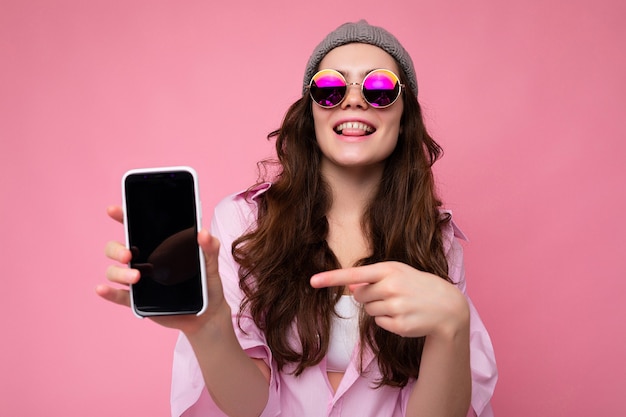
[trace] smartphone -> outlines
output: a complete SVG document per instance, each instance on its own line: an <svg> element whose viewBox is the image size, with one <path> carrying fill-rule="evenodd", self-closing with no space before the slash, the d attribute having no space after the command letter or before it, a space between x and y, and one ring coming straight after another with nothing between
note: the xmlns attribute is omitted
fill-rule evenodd
<svg viewBox="0 0 626 417"><path fill-rule="evenodd" d="M208 303L207 295L205 265L203 253L197 242L197 233L201 226L201 205L199 196L197 174L193 168L185 166L136 169L125 172L122 181L124 221L127 247L131 250L132 256L129 266L140 271L140 280L130 286L131 306L135 315L139 317L186 314L202 315Z"/></svg>

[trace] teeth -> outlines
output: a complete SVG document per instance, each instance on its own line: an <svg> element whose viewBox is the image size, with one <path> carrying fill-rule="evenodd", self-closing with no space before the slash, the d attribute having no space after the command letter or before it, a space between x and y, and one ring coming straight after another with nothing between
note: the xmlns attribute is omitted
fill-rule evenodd
<svg viewBox="0 0 626 417"><path fill-rule="evenodd" d="M339 125L334 129L338 132L344 131L342 130L347 129L358 129L363 131L367 133L371 133L375 130L370 126L364 123L360 122L344 122Z"/></svg>

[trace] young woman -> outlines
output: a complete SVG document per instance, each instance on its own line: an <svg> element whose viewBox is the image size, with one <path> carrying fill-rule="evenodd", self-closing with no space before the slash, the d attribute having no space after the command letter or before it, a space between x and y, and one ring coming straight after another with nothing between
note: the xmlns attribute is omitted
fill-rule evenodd
<svg viewBox="0 0 626 417"><path fill-rule="evenodd" d="M155 318L160 324L180 330L173 370L172 413L176 416L458 416L493 416L489 403L497 376L490 338L465 292L462 250L457 238L464 238L436 195L431 167L442 151L425 129L417 96L417 83L411 58L394 36L364 21L341 25L319 44L307 64L302 98L291 106L280 128L269 136L275 137L279 172L243 192L225 198L215 209L210 232L202 230L197 238L206 255L210 304L203 316L176 316ZM109 268L106 275L111 282L126 284L137 282L140 272L117 265ZM128 305L128 291L103 285L96 292L110 301ZM125 265L132 255L121 243L109 242L106 255ZM113 206L108 213L119 222L122 209Z"/></svg>

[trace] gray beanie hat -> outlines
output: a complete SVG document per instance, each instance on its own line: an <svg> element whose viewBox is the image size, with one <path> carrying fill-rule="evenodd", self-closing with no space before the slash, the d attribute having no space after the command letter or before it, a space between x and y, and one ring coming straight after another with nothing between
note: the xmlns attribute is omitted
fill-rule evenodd
<svg viewBox="0 0 626 417"><path fill-rule="evenodd" d="M308 61L305 72L303 82L303 95L311 79L317 71L319 64L325 55L334 48L351 43L363 43L376 46L384 50L397 60L400 66L406 74L409 80L409 86L416 96L418 91L415 71L411 57L395 37L391 33L380 27L369 25L366 20L361 20L355 23L345 23L327 35L325 39L316 47Z"/></svg>

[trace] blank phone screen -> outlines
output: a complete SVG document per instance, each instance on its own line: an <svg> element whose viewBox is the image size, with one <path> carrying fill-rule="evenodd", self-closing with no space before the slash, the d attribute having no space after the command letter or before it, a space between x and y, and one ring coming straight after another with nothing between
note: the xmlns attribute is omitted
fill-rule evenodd
<svg viewBox="0 0 626 417"><path fill-rule="evenodd" d="M197 211L193 177L189 172L181 171L131 174L125 178L125 188L126 214L129 244L132 254L131 267L139 270L141 274L140 280L132 286L133 300L137 312L142 315L191 314L200 311L202 307L202 287L199 251L197 241Z"/></svg>

